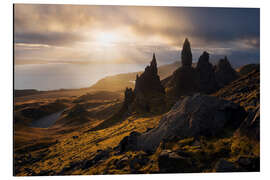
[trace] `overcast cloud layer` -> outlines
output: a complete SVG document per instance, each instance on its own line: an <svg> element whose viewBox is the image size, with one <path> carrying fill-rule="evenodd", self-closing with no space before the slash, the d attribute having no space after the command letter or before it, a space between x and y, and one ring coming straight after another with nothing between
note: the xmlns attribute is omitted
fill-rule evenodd
<svg viewBox="0 0 270 180"><path fill-rule="evenodd" d="M239 64L257 62L258 64L260 57L259 53L260 47L260 14L259 9L221 8L194 8L172 7L143 7L111 6L89 6L55 5L30 5L16 4L14 10L14 22L15 64L57 63L61 62L72 63L148 63L153 52L156 52L158 63L163 64L167 64L181 59L179 55L182 43L186 36L190 39L195 62L202 52L206 50L209 51L213 58L227 55L233 64Z"/></svg>

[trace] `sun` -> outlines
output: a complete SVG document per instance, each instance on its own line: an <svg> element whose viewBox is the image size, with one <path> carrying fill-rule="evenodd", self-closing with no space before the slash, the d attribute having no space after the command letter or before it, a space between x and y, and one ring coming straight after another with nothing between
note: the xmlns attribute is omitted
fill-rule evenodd
<svg viewBox="0 0 270 180"><path fill-rule="evenodd" d="M121 37L120 38L119 34L112 32L99 32L98 34L97 32L96 41L98 43L104 45L109 45L120 41Z"/></svg>

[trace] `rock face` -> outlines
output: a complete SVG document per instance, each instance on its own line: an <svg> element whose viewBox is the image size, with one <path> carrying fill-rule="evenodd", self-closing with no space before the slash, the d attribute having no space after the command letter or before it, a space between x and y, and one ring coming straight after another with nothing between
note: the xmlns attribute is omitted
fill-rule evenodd
<svg viewBox="0 0 270 180"><path fill-rule="evenodd" d="M190 95L196 92L198 92L198 75L195 69L191 67L187 66L183 66L185 67L181 67L175 71L172 78L169 83L170 89L171 87L171 92L174 96L179 97L183 95Z"/></svg>
<svg viewBox="0 0 270 180"><path fill-rule="evenodd" d="M157 64L155 56L155 54L153 54L153 58L149 66L146 67L144 72L139 76L137 74L134 92L135 94L135 98L134 100L135 106L140 108L140 109L148 112L153 111L153 109L157 103L162 103L162 98L164 97L165 93L164 87L161 84L161 83L160 79L158 75Z"/></svg>
<svg viewBox="0 0 270 180"><path fill-rule="evenodd" d="M192 66L192 56L190 44L188 40L189 39L186 39L183 45L182 51L181 54L181 58L182 66L175 71L170 79L166 85L168 88L168 93L178 97L182 95L188 95L193 94L193 93L198 91L198 74L194 68Z"/></svg>
<svg viewBox="0 0 270 180"><path fill-rule="evenodd" d="M246 75L244 75L231 83L214 94L215 95L219 97L224 99L233 101L233 102L241 104L246 110L248 114L246 118L243 122L240 127L237 131L237 135L239 133L246 136L259 140L260 136L260 73L259 69L256 69Z"/></svg>
<svg viewBox="0 0 270 180"><path fill-rule="evenodd" d="M125 151L132 150L136 150L137 144L137 140L138 136L142 135L141 134L135 131L133 132L131 132L129 136L124 137L119 144L117 148L119 149L120 153L127 152Z"/></svg>
<svg viewBox="0 0 270 180"><path fill-rule="evenodd" d="M135 89L134 88L135 95L136 95L140 93L146 94L149 91L155 91L160 93L164 93L164 88L161 84L160 79L157 72L157 64L155 56L155 54L153 54L153 58L151 62L150 61L150 66L148 66L146 67L144 72L139 77L138 74L136 78Z"/></svg>
<svg viewBox="0 0 270 180"><path fill-rule="evenodd" d="M166 89L169 96L173 96L178 97L187 95L191 95L198 92L203 93L209 94L214 92L228 84L237 78L238 76L235 70L232 68L230 63L226 57L220 60L218 64L214 67L209 61L209 54L205 51L200 57L195 70L192 66L192 56L191 47L188 39L185 39L182 50L181 55L181 60L182 66L175 71L173 75L163 80L162 83Z"/></svg>
<svg viewBox="0 0 270 180"><path fill-rule="evenodd" d="M184 42L181 54L182 64L182 66L186 66L191 67L192 63L192 55L191 50L190 43L187 38L186 38Z"/></svg>
<svg viewBox="0 0 270 180"><path fill-rule="evenodd" d="M161 173L185 173L192 172L192 163L190 160L190 159L180 156L174 152L171 152L167 150L163 150L160 154L158 158L158 162L159 168Z"/></svg>
<svg viewBox="0 0 270 180"><path fill-rule="evenodd" d="M125 92L124 105L124 106L128 106L127 107L133 102L134 98L134 93L132 89L133 88L126 88Z"/></svg>
<svg viewBox="0 0 270 180"><path fill-rule="evenodd" d="M231 65L226 56L225 57L224 59L220 59L216 67L215 72L216 80L218 84L219 87L222 87L228 84L234 80L238 77L236 72L231 66Z"/></svg>
<svg viewBox="0 0 270 180"><path fill-rule="evenodd" d="M211 93L217 90L217 83L216 81L214 68L212 64L210 63L209 62L209 53L205 52L203 52L203 53L200 57L196 67L196 71L198 72L199 84L199 91L205 93Z"/></svg>
<svg viewBox="0 0 270 180"><path fill-rule="evenodd" d="M169 112L164 115L161 120L158 127L142 134L137 136L132 136L132 144L124 145L128 148L134 150L134 149L148 151L155 151L159 145L162 140L174 137L183 138L189 137L204 136L212 136L216 135L222 131L226 127L231 127L236 129L244 119L246 113L242 107L230 101L220 100L213 96L209 96L205 95L195 94L195 95L186 97L182 100L178 101Z"/></svg>

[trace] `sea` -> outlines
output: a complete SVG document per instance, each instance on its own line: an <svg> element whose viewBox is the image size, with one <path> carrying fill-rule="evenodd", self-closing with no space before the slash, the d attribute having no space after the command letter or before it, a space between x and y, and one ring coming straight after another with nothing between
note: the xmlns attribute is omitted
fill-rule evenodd
<svg viewBox="0 0 270 180"><path fill-rule="evenodd" d="M144 70L145 64L82 64L60 63L56 63L52 64L36 64L14 65L14 89L26 89L47 90L70 89L84 88L89 87L94 84L99 80L107 76L110 76L122 73L136 72Z"/></svg>

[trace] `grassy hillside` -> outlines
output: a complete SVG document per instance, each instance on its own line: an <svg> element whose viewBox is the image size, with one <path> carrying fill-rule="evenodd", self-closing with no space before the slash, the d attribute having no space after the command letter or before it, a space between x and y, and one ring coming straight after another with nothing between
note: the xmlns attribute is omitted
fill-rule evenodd
<svg viewBox="0 0 270 180"><path fill-rule="evenodd" d="M132 72L134 73L117 74L119 75L109 76L104 78L100 80L95 84L90 87L90 89L97 90L122 91L127 87L129 87L134 88L136 76L137 74L141 74L143 72ZM160 77L161 80L164 79L172 74L177 68L181 66L180 61L172 64L166 65L165 65L158 67L158 73Z"/></svg>
<svg viewBox="0 0 270 180"><path fill-rule="evenodd" d="M123 103L123 92L118 92L136 72L104 78L113 80L107 83L97 85L102 91L94 91L93 87L89 89L67 90L52 91L30 94L23 96L15 97L15 104L14 111L15 115L14 144L14 175L19 176L51 175L112 174L180 172L207 172L238 171L259 171L260 142L242 134L236 134L234 129L224 129L224 133L218 136L210 137L205 136L184 138L173 137L160 143L156 151L151 153L143 151L130 151L120 152L121 142L124 144L135 131L139 133L147 133L156 128L163 116L152 113L141 114L133 112L122 118L111 118L120 110ZM211 95L238 103L247 111L258 108L260 94L259 85L259 70L248 73ZM65 109L54 125L48 128L34 128L29 125L39 117L43 117L44 113L50 113ZM173 65L161 66L159 72L162 80L171 74L166 72L166 68L170 70L178 68ZM104 87L116 92L103 91ZM115 82L115 87L111 87L111 82ZM252 130L251 136L255 135ZM175 98L170 101L175 102ZM120 80L125 79L124 83ZM167 103L171 100L167 99Z"/></svg>

